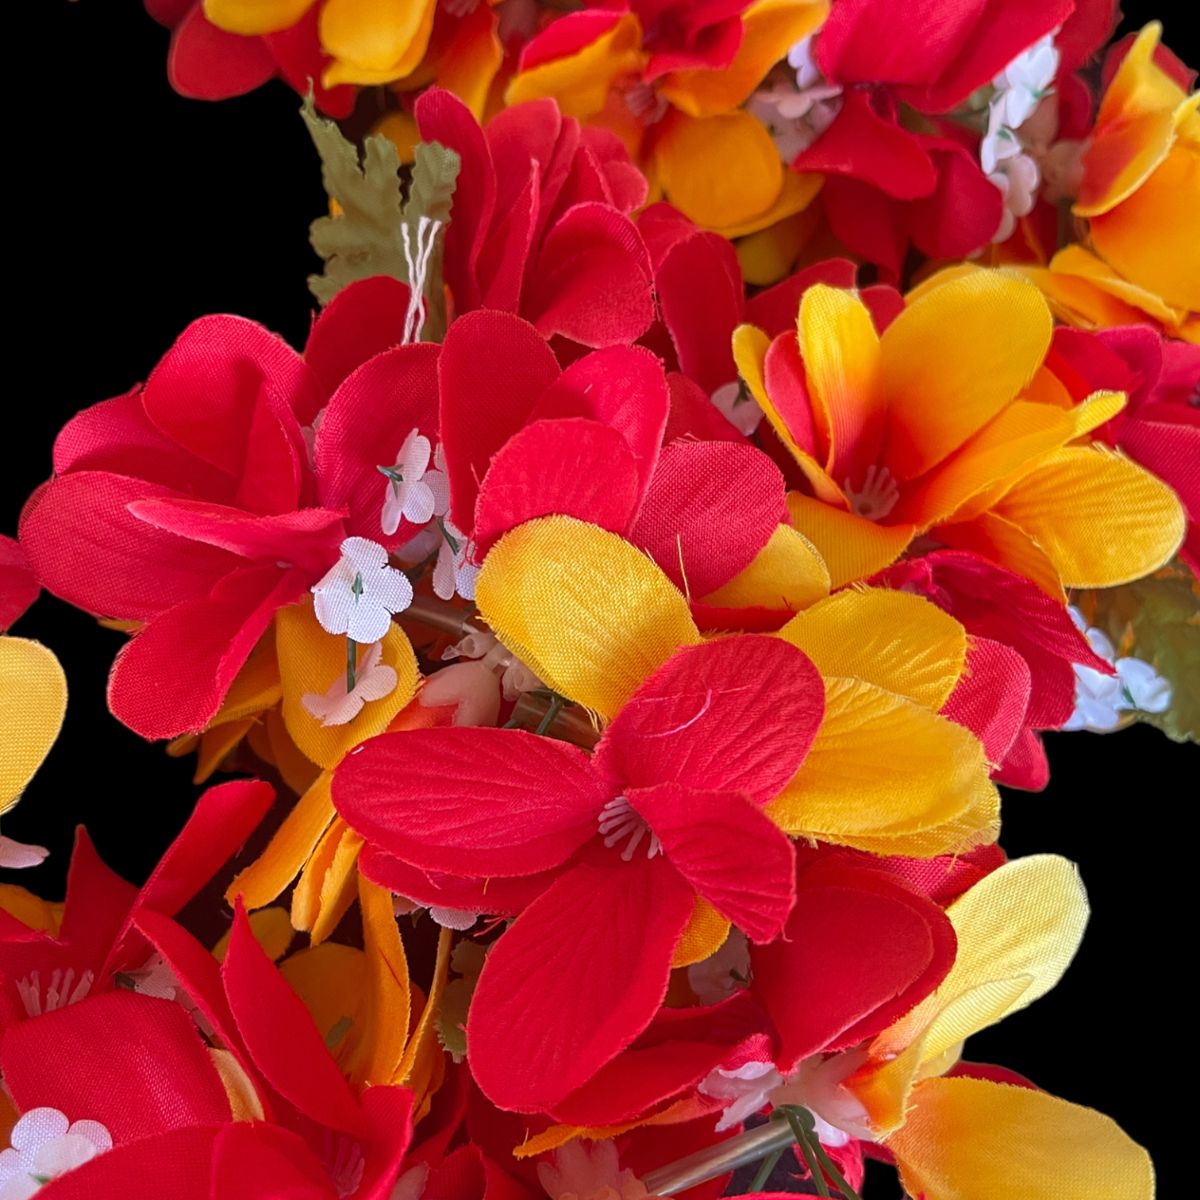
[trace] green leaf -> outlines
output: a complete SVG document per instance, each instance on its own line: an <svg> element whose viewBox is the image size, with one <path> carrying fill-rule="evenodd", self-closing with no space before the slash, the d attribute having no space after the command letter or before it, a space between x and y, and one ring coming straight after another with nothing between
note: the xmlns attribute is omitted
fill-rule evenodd
<svg viewBox="0 0 1200 1200"><path fill-rule="evenodd" d="M477 942L465 940L456 944L451 957L451 967L460 977L449 982L444 992L436 1026L439 1043L457 1065L466 1057L466 1021L471 1000L486 957L486 949Z"/></svg>
<svg viewBox="0 0 1200 1200"><path fill-rule="evenodd" d="M1135 712L1136 719L1156 726L1176 741L1200 741L1200 587L1185 566L1173 564L1151 576L1133 583L1092 593L1081 606L1093 624L1102 629L1111 639L1119 655L1136 657L1150 663L1172 686L1171 708L1160 714Z"/></svg>
<svg viewBox="0 0 1200 1200"><path fill-rule="evenodd" d="M310 93L300 110L320 157L324 189L340 209L336 214L315 219L310 228L310 242L325 264L324 273L310 277L309 286L321 304L327 304L337 292L354 281L382 274L409 282L401 227L409 225L412 247L421 215L448 224L460 163L457 153L434 142L417 145L407 200L403 197L399 156L394 144L382 134L365 138L361 159L357 147L343 136L336 124L318 115ZM426 279L427 313L423 338L436 341L444 334L445 316L442 282L442 238L439 234Z"/></svg>

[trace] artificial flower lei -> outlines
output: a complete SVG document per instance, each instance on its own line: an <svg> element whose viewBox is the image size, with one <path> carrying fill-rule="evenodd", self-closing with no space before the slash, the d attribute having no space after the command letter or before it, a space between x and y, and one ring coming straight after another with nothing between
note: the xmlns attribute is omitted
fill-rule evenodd
<svg viewBox="0 0 1200 1200"><path fill-rule="evenodd" d="M235 315L200 316L138 386L76 412L55 440L52 471L0 545L0 626L6 631L45 590L128 634L108 681L111 714L141 737L194 759L206 791L147 881L126 884L78 831L63 903L0 885L0 1198L125 1197L140 1189L195 1200L594 1200L796 1192L856 1200L869 1157L892 1164L909 1196L931 1200L1152 1200L1150 1157L1106 1116L969 1057L969 1038L1044 996L1070 966L1089 916L1079 869L1051 852L1009 860L1000 845L1000 784L1036 791L1049 779L1043 733L1152 724L1179 741L1200 738L1200 124L1193 73L1163 46L1158 23L1108 47L1115 14L1102 0L910 7L887 0L630 0L564 5L517 0L366 5L350 0L146 0L172 34L168 73L182 94L220 100L281 77L298 89L331 207L312 223L317 313L303 348ZM63 669L45 646L0 637L0 816L15 804L56 739L67 702ZM34 867L47 852L0 835L0 867ZM195 915L214 881L226 898L217 936Z"/></svg>

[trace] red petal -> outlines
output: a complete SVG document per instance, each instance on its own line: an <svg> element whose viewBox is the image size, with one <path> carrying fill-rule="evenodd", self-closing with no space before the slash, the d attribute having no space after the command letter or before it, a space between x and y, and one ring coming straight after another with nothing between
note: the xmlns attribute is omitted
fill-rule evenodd
<svg viewBox="0 0 1200 1200"><path fill-rule="evenodd" d="M726 791L702 791L674 783L661 783L653 787L628 791L629 804L642 816L659 839L669 862L699 894L756 942L766 942L779 935L795 899L795 855L790 839L742 793Z"/></svg>
<svg viewBox="0 0 1200 1200"><path fill-rule="evenodd" d="M854 852L860 864L885 869L897 875L909 885L941 907L945 907L1006 861L1006 854L995 842L960 855L939 856L931 859L918 859L901 856L877 857Z"/></svg>
<svg viewBox="0 0 1200 1200"><path fill-rule="evenodd" d="M815 457L823 465L828 457L828 435L818 439L811 399L807 388L806 369L800 354L793 318L793 328L780 333L770 344L764 362L764 381L768 397L783 421L797 446Z"/></svg>
<svg viewBox="0 0 1200 1200"><path fill-rule="evenodd" d="M240 564L237 558L222 550L191 544L174 534L156 530L133 516L128 507L133 501L178 495L164 487L105 472L80 471L55 479L33 494L22 515L19 534L22 548L44 588L71 604L97 615L142 621L207 592L226 574Z"/></svg>
<svg viewBox="0 0 1200 1200"><path fill-rule="evenodd" d="M445 233L445 275L460 313L479 306L481 297L475 266L494 217L496 180L490 151L482 131L468 108L451 93L439 88L431 88L419 97L413 109L423 139L439 143L459 153L461 164L454 195L454 217Z"/></svg>
<svg viewBox="0 0 1200 1200"><path fill-rule="evenodd" d="M477 877L524 875L558 866L597 831L597 817L608 795L585 753L575 746L522 731L481 728L443 728L405 731L376 737L342 760L333 777L334 804L352 828L389 853L424 869Z"/></svg>
<svg viewBox="0 0 1200 1200"><path fill-rule="evenodd" d="M35 601L40 591L40 586L17 541L5 536L0 536L0 632L5 632Z"/></svg>
<svg viewBox="0 0 1200 1200"><path fill-rule="evenodd" d="M373 358L352 373L332 396L315 441L315 458L321 501L330 507L349 510L348 530L389 546L409 540L418 528L403 520L392 538L383 535L381 515L388 484L377 468L392 465L405 439L415 429L435 443L438 425L438 346L429 342L396 347Z"/></svg>
<svg viewBox="0 0 1200 1200"><path fill-rule="evenodd" d="M516 431L524 426L541 394L561 373L552 351L532 326L510 314L485 310L464 315L450 325L437 366L440 392L440 431L451 484L452 520L462 530L473 526L479 483L487 472L492 457Z"/></svg>
<svg viewBox="0 0 1200 1200"><path fill-rule="evenodd" d="M593 348L634 341L649 328L654 316L648 255L635 226L628 217L600 203L583 203L569 210L549 231L542 244L521 309L545 336L559 335Z"/></svg>
<svg viewBox="0 0 1200 1200"><path fill-rule="evenodd" d="M993 774L993 778L999 783L1009 787L1034 792L1043 790L1049 782L1049 764L1041 738L1034 730L1028 728L1021 731L1003 762Z"/></svg>
<svg viewBox="0 0 1200 1200"><path fill-rule="evenodd" d="M511 205L500 206L490 234L481 248L477 271L481 293L481 305L514 313L520 305L540 210L537 168L532 164Z"/></svg>
<svg viewBox="0 0 1200 1200"><path fill-rule="evenodd" d="M322 4L312 4L304 15L291 27L265 36L264 40L277 63L280 72L288 84L303 96L312 88L316 107L323 113L338 120L349 116L353 110L359 89L348 84L326 89L320 81L331 58L324 53L319 37L319 20Z"/></svg>
<svg viewBox="0 0 1200 1200"><path fill-rule="evenodd" d="M305 346L304 360L318 378L327 395L331 395L350 374L369 359L401 343L409 293L407 285L393 277L380 275L354 282L343 288L316 317Z"/></svg>
<svg viewBox="0 0 1200 1200"><path fill-rule="evenodd" d="M750 563L786 516L784 478L769 458L750 444L678 441L666 446L627 539L650 555L675 585L700 598L720 587Z"/></svg>
<svg viewBox="0 0 1200 1200"><path fill-rule="evenodd" d="M329 1170L315 1157L294 1132L262 1122L239 1122L232 1123L223 1130L215 1141L210 1179L210 1200L263 1200L267 1197L285 1197L289 1200L329 1200L332 1193ZM354 1195L362 1194L356 1189Z"/></svg>
<svg viewBox="0 0 1200 1200"><path fill-rule="evenodd" d="M966 669L941 709L941 714L972 731L982 743L988 762L998 764L1003 761L1026 720L1031 688L1030 669L1019 653L1003 643L980 637L971 637L969 644Z"/></svg>
<svg viewBox="0 0 1200 1200"><path fill-rule="evenodd" d="M790 329L795 330L800 301L804 291L816 283L824 283L834 287L847 289L855 286L857 266L847 258L833 258L824 260L801 270L788 278L748 299L746 303L746 320L762 329L771 337Z"/></svg>
<svg viewBox="0 0 1200 1200"><path fill-rule="evenodd" d="M276 63L263 38L236 35L219 29L206 18L202 3L196 3L174 31L168 55L167 72L172 87L182 96L205 100L218 100L249 93L269 80L276 74Z"/></svg>
<svg viewBox="0 0 1200 1200"><path fill-rule="evenodd" d="M665 255L656 269L655 283L661 314L673 338L681 371L708 393L738 378L731 347L732 333L742 318L744 305L741 271L731 242L715 234L699 232L676 243Z"/></svg>
<svg viewBox="0 0 1200 1200"><path fill-rule="evenodd" d="M795 159L792 165L795 170L848 176L878 188L893 198L908 199L928 194L936 185L936 174L921 141L897 123L877 114L867 92L851 91L845 95L842 107L832 124L812 145Z"/></svg>
<svg viewBox="0 0 1200 1200"><path fill-rule="evenodd" d="M609 726L596 751L594 767L617 790L674 782L699 789L742 792L760 806L778 794L799 769L817 732L824 713L824 689L818 672L802 652L780 639L747 634L682 648L640 686Z"/></svg>
<svg viewBox="0 0 1200 1200"><path fill-rule="evenodd" d="M476 555L483 556L504 533L527 520L555 514L575 517L615 533L625 532L636 509L640 494L637 467L625 441L617 431L595 421L578 418L537 420L520 431L495 455L479 492L473 529Z"/></svg>
<svg viewBox="0 0 1200 1200"><path fill-rule="evenodd" d="M227 1125L204 1125L186 1127L119 1145L53 1180L45 1189L45 1200L144 1200L169 1196L173 1200L214 1200L209 1188L213 1148Z"/></svg>
<svg viewBox="0 0 1200 1200"><path fill-rule="evenodd" d="M361 1104L366 1123L365 1172L354 1194L360 1200L388 1200L405 1159L412 1137L414 1094L405 1088L396 1086L372 1086L362 1093Z"/></svg>
<svg viewBox="0 0 1200 1200"><path fill-rule="evenodd" d="M822 859L798 875L795 908L781 939L752 953L755 989L771 1015L781 1038L781 1071L814 1053L842 1048L874 1034L915 1005L942 980L954 960L955 944L953 929L941 909L894 878L872 868L851 866L838 856Z"/></svg>
<svg viewBox="0 0 1200 1200"><path fill-rule="evenodd" d="M549 192L557 192L566 178L569 162L554 162L560 151L569 151L568 141L578 145L578 124L572 120L564 120L555 100L544 98L501 110L487 124L485 138L495 168L497 191L496 212L504 212L518 196L532 174L540 223L548 214L545 207L554 200L547 193L546 183L550 182Z"/></svg>
<svg viewBox="0 0 1200 1200"><path fill-rule="evenodd" d="M522 1112L551 1109L633 1041L652 1019L666 993L672 955L693 908L694 892L668 864L640 857L623 864L614 851L611 865L578 864L525 910L495 944L482 971L469 1013L467 1029L470 1067L481 1090L500 1107Z"/></svg>
<svg viewBox="0 0 1200 1200"><path fill-rule="evenodd" d="M685 375L674 372L666 376L671 406L662 443L667 444L680 438L691 438L707 441L726 441L742 444L747 440L724 416L700 387Z"/></svg>
<svg viewBox="0 0 1200 1200"><path fill-rule="evenodd" d="M185 1011L173 1002L122 991L112 991L84 999L31 1020L16 1022L6 1031L0 1053L6 1088L20 1112L38 1106L56 1107L72 1120L93 1119L105 1124L116 1142L130 1141L182 1127L230 1120L227 1095L202 1039Z"/></svg>
<svg viewBox="0 0 1200 1200"><path fill-rule="evenodd" d="M870 262L878 264L895 278L900 272L907 246L904 206L872 185L850 178L832 176L826 179L820 197L825 215L836 238L850 250Z"/></svg>
<svg viewBox="0 0 1200 1200"><path fill-rule="evenodd" d="M533 412L536 417L588 417L619 432L625 441L637 467L640 494L648 485L657 460L668 413L669 403L666 379L660 361L643 347L610 347L586 355L570 365L542 396Z"/></svg>
<svg viewBox="0 0 1200 1200"><path fill-rule="evenodd" d="M519 65L522 72L558 58L573 55L612 29L621 17L621 11L593 9L569 13L552 22L543 30L527 42L522 50Z"/></svg>
<svg viewBox="0 0 1200 1200"><path fill-rule="evenodd" d="M131 514L148 525L194 543L215 547L246 560L276 562L281 560L293 563L310 572L317 578L338 559L338 548L346 532L341 512L320 508L310 508L268 516L260 516L241 509L188 498L165 497L133 501L128 506Z"/></svg>
<svg viewBox="0 0 1200 1200"><path fill-rule="evenodd" d="M240 569L220 581L209 596L181 603L154 618L119 652L108 683L108 703L113 715L148 741L200 731L214 717L239 670L280 607L298 601L307 591L308 576L297 570L283 571L272 563Z"/></svg>
<svg viewBox="0 0 1200 1200"><path fill-rule="evenodd" d="M933 258L959 258L970 254L987 245L999 227L1004 209L1003 196L983 173L976 159L965 149L950 141L928 139L929 153L937 172L936 186L930 195L914 201L908 207L908 222L912 239L918 248Z"/></svg>
<svg viewBox="0 0 1200 1200"><path fill-rule="evenodd" d="M230 1007L249 1054L272 1087L306 1116L319 1123L354 1135L361 1131L362 1112L303 1002L288 984L257 941L240 903L235 914L222 972Z"/></svg>

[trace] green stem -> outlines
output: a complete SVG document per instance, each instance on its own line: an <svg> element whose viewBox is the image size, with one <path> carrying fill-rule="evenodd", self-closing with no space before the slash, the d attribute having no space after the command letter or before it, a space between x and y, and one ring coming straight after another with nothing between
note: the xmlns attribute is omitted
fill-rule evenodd
<svg viewBox="0 0 1200 1200"><path fill-rule="evenodd" d="M552 697L546 712L536 728L535 733L542 736L547 733L561 712L565 702L562 696L556 693Z"/></svg>
<svg viewBox="0 0 1200 1200"><path fill-rule="evenodd" d="M825 1151L816 1132L811 1115L807 1110L784 1106L780 1109L788 1122L812 1173L820 1196L828 1196L824 1176L828 1176L846 1200L861 1200Z"/></svg>
<svg viewBox="0 0 1200 1200"><path fill-rule="evenodd" d="M808 1132L795 1110L786 1107L782 1110L815 1184L818 1196L828 1198L830 1195L827 1183L818 1163Z"/></svg>
<svg viewBox="0 0 1200 1200"><path fill-rule="evenodd" d="M763 1159L754 1177L749 1186L748 1193L755 1193L760 1192L783 1155L784 1149L779 1149Z"/></svg>
<svg viewBox="0 0 1200 1200"><path fill-rule="evenodd" d="M347 638L346 676L347 684L347 694L353 691L356 684L357 672L356 666L357 650L357 643L351 639Z"/></svg>

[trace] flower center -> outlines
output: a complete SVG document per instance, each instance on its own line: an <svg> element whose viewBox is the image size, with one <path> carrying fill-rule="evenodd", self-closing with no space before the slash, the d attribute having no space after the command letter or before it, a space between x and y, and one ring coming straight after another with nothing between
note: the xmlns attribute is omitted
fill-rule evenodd
<svg viewBox="0 0 1200 1200"><path fill-rule="evenodd" d="M74 968L55 968L44 991L42 985L39 972L35 970L18 982L17 989L27 1014L31 1018L63 1008L86 997L94 981L94 971L86 970L77 977Z"/></svg>
<svg viewBox="0 0 1200 1200"><path fill-rule="evenodd" d="M854 513L867 520L878 521L889 515L899 500L899 487L888 468L873 465L867 468L860 489L852 489L849 477L844 482L844 491Z"/></svg>
<svg viewBox="0 0 1200 1200"><path fill-rule="evenodd" d="M623 841L627 843L621 854L622 861L630 862L638 847L648 834L647 858L654 859L661 851L661 844L656 835L651 832L645 821L631 806L623 795L605 803L599 817L599 832L607 848L614 848Z"/></svg>
<svg viewBox="0 0 1200 1200"><path fill-rule="evenodd" d="M326 1147L325 1164L330 1175L332 1184L340 1200L353 1195L358 1189L365 1173L365 1160L361 1146L343 1134L336 1135L330 1134L330 1140Z"/></svg>

